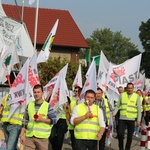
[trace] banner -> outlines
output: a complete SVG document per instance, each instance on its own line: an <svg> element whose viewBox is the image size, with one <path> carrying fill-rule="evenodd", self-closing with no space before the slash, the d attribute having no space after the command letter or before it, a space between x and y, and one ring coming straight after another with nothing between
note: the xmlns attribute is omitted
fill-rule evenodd
<svg viewBox="0 0 150 150"><path fill-rule="evenodd" d="M13 42L10 46L4 53L1 57L0 60L0 83L4 84L7 80L6 76L7 77L8 75L8 81L9 79L8 83L10 80L10 73L13 66L14 65L20 62L19 61L18 55L16 51L14 43Z"/></svg>
<svg viewBox="0 0 150 150"><path fill-rule="evenodd" d="M137 80L139 72L140 67L141 59L142 54L140 54L132 58L117 66L118 65L114 65L113 67L113 71L115 76L116 84L117 87L122 86L122 87L126 87L127 83L131 82L131 83L135 84L135 83Z"/></svg>
<svg viewBox="0 0 150 150"><path fill-rule="evenodd" d="M32 57L33 53L33 46L30 38L26 27L24 23L22 24L8 17L3 13L3 9L1 9L0 12L1 12L0 15L0 45L6 45L6 50L14 41L16 44L16 48L18 55L26 57ZM0 51L0 53L2 49L1 47Z"/></svg>

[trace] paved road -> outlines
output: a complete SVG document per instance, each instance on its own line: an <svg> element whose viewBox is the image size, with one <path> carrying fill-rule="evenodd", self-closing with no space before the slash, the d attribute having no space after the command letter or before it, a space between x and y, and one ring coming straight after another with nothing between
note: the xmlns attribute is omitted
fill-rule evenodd
<svg viewBox="0 0 150 150"><path fill-rule="evenodd" d="M139 150L140 148L140 133L138 138L133 136L133 140L132 143L131 150ZM104 150L118 150L119 149L118 146L118 140L114 138L112 141L111 145L110 146L106 146L106 149ZM71 146L69 138L68 139L64 139L63 149L61 150L71 150L72 149ZM3 134L1 130L0 131L1 131L0 134L0 139L3 139ZM126 141L126 134L125 137L124 141ZM114 132L114 137L116 135Z"/></svg>
<svg viewBox="0 0 150 150"><path fill-rule="evenodd" d="M140 136L141 138L140 133L138 138L133 136L133 142L132 140L131 150L139 150L140 148ZM118 150L119 149L118 146L118 140L114 138L113 138L112 142L110 146L106 146L105 150ZM69 139L65 139L64 141L63 148L62 150L71 150L72 149L70 143ZM125 137L124 142L126 142L126 134ZM114 137L116 134L117 133L114 133Z"/></svg>

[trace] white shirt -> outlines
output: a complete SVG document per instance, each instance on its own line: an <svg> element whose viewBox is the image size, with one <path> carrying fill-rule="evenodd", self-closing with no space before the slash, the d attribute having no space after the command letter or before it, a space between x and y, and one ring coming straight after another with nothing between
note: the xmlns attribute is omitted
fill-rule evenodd
<svg viewBox="0 0 150 150"><path fill-rule="evenodd" d="M78 117L78 109L77 108L79 107L75 106L73 110L71 120L70 118L70 122L73 126L74 124L74 119ZM102 127L106 128L104 127L106 126L105 123L102 110L99 108L97 108L101 110L99 111L100 113L99 117L100 116L98 119L99 121L99 126ZM92 106L90 106L90 110L92 111ZM87 109L88 112L88 107L86 107Z"/></svg>

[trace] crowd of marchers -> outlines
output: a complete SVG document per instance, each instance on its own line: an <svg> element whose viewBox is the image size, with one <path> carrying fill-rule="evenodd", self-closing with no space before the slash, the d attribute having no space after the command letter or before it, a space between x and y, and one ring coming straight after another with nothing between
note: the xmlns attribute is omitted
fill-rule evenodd
<svg viewBox="0 0 150 150"><path fill-rule="evenodd" d="M138 137L140 133L140 127L142 119L144 117L146 127L149 125L150 111L150 100L148 95L144 91L138 90L134 91L134 84L128 82L126 88L118 87L119 97L115 99L113 105L109 100L107 94L99 87L97 87L97 90L89 89L84 93L84 98L80 99L82 88L78 86L74 87L72 95L67 97L67 101L63 105L61 116L58 117L52 106L49 103L53 88L52 90L51 88L48 95L45 100L43 97L44 92L43 90L43 86L39 84L35 85L33 89L34 100L30 102L26 107L24 114L18 108L11 117L9 117L10 111L10 107L7 103L8 98L8 94L4 97L0 107L0 120L2 123L2 128L4 133L6 145L7 150L18 150L18 141L23 145L25 150L61 150L63 145L64 137L65 133L69 132L70 136L71 146L73 150L104 150L105 148L106 141L108 129L113 119L113 126L117 133L118 145L119 150L131 150L132 136ZM127 137L124 136L127 129ZM126 137L126 144L123 143Z"/></svg>

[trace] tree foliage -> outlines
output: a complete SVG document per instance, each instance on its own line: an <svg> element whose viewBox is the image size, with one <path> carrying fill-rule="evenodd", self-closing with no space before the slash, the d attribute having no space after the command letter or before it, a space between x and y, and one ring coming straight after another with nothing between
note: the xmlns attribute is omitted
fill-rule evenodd
<svg viewBox="0 0 150 150"><path fill-rule="evenodd" d="M76 75L78 68L79 64L76 64L72 62L69 62L65 59L62 60L61 57L57 57L59 58L49 58L47 61L47 62L42 63L38 64L38 69L40 81L43 86L47 84L56 74L57 73L68 63L68 68L66 77L66 81L68 86L68 89L71 89L72 88L72 84ZM83 80L85 80L84 76L86 72L87 69L83 66L82 67L82 74ZM83 82L84 84L84 81Z"/></svg>
<svg viewBox="0 0 150 150"><path fill-rule="evenodd" d="M145 22L142 22L140 27L139 28L140 34L139 32L139 37L143 46L144 51L145 50L142 55L142 65L141 63L142 69L145 73L146 77L150 78L150 65L149 61L150 57L150 18L148 21L144 23Z"/></svg>
<svg viewBox="0 0 150 150"><path fill-rule="evenodd" d="M116 64L119 64L136 55L140 53L138 50L136 45L130 42L130 38L122 37L124 36L120 33L122 32L112 32L109 28L105 28L100 30L98 29L96 29L89 38L86 39L87 42L91 49L91 56L99 55L101 50L103 50L104 53L108 59L110 61ZM80 56L85 58L85 54L86 52L85 50L80 52Z"/></svg>

